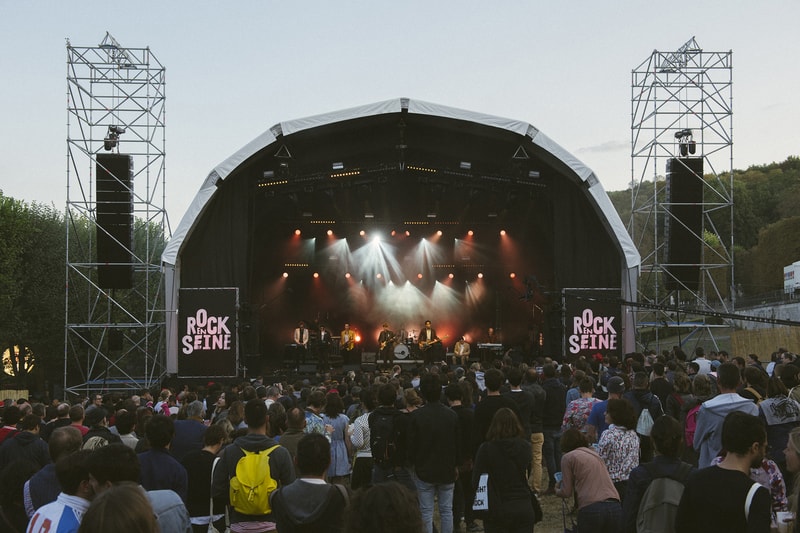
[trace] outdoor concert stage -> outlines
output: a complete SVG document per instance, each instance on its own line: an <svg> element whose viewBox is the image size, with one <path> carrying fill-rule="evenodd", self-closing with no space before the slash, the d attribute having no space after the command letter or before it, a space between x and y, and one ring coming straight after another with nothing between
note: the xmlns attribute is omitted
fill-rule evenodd
<svg viewBox="0 0 800 533"><path fill-rule="evenodd" d="M475 350L491 326L497 330L503 348L518 346L528 355L619 353L633 348L632 318L617 300L634 300L639 255L593 171L530 124L403 98L275 125L215 168L207 177L164 252L167 286L168 373L189 376L236 376L245 360L249 369L292 365L295 328L301 320L315 332L323 324L334 336L331 354L337 356L340 333L347 322L359 333L358 351L376 353L382 322L399 335L392 349L396 360L415 360L422 324L429 319L448 352L463 334Z"/></svg>

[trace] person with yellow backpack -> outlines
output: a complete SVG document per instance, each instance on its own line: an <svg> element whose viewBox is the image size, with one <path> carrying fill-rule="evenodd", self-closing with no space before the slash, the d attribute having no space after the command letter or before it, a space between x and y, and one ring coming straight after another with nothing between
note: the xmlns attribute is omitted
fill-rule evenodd
<svg viewBox="0 0 800 533"><path fill-rule="evenodd" d="M269 498L270 494L280 486L287 485L295 480L295 469L292 458L288 450L280 446L272 439L267 437L268 417L266 405L261 399L251 399L245 406L244 420L248 426L247 434L238 438L230 445L224 449L213 473L212 494L215 500L228 504L231 511L231 531L264 531L274 529Z"/></svg>

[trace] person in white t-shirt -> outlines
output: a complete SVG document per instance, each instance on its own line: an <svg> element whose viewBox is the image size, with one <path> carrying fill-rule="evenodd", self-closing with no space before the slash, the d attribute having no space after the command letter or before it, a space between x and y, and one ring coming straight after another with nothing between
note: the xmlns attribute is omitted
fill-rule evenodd
<svg viewBox="0 0 800 533"><path fill-rule="evenodd" d="M695 356L694 362L698 364L699 368L698 374L702 374L706 375L711 372L711 361L705 358L705 353L703 347L697 347L695 351Z"/></svg>

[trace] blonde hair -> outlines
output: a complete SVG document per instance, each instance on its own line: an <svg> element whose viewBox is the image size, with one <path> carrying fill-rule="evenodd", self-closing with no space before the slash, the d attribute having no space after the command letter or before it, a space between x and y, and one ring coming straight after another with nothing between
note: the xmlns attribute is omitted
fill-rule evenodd
<svg viewBox="0 0 800 533"><path fill-rule="evenodd" d="M405 389L403 394L405 402L407 406L416 407L423 404L422 400L417 393L415 389L411 388Z"/></svg>

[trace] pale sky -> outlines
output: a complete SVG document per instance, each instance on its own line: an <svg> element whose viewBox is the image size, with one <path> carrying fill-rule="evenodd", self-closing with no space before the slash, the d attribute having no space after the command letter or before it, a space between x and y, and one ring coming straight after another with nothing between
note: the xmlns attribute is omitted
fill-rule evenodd
<svg viewBox="0 0 800 533"><path fill-rule="evenodd" d="M0 190L15 198L64 206L66 185L66 37L75 46L97 46L108 30L123 47L147 47L166 68L167 207L173 230L210 169L262 132L279 122L399 97L406 97L529 122L592 168L607 191L625 189L630 181L631 71L656 51L673 51L694 36L704 51L733 51L734 168L779 161L800 153L800 38L797 33L800 1L608 2L588 1L361 1L137 1L122 3L0 0L0 66L4 75L0 87Z"/></svg>

